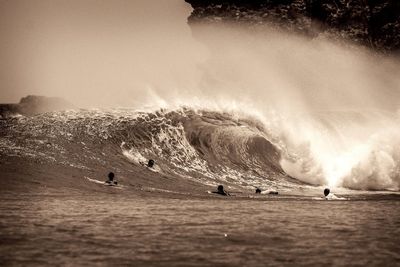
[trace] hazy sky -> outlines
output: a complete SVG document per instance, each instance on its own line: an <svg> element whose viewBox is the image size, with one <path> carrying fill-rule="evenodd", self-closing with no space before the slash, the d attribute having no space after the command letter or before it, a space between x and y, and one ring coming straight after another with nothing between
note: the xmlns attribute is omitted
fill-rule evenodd
<svg viewBox="0 0 400 267"><path fill-rule="evenodd" d="M138 95L152 87L168 87L168 81L174 80L175 87L180 81L179 69L193 69L194 60L189 60L201 46L192 38L190 29L186 22L191 10L190 5L181 0L115 0L111 1L97 0L0 0L0 103L18 102L20 98L28 94L35 94L64 97L78 105L95 103L101 105L114 104L130 105L138 101Z"/></svg>
<svg viewBox="0 0 400 267"><path fill-rule="evenodd" d="M21 97L31 94L63 97L78 106L127 106L132 107L177 105L198 103L202 106L242 104L246 102L251 107L257 106L257 110L272 107L294 113L312 108L322 109L365 108L374 107L397 110L400 99L400 79L398 63L360 51L339 46L323 38L311 39L299 38L292 34L288 36L272 30L259 35L247 30L220 28L214 25L194 29L196 38L192 37L192 31L186 22L192 7L182 0L0 0L0 103L18 102Z"/></svg>

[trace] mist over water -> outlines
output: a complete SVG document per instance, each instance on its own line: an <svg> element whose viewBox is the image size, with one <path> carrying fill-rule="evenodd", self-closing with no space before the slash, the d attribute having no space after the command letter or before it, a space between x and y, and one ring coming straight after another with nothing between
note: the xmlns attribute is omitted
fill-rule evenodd
<svg viewBox="0 0 400 267"><path fill-rule="evenodd" d="M241 27L235 25L187 24L191 6L182 0L84 0L0 1L0 103L15 103L28 94L63 98L75 106L58 99L32 96L16 105L0 105L0 171L2 179L0 213L0 262L4 265L63 265L206 266L321 265L363 265L390 266L400 259L398 250L400 193L400 59L377 54L363 48L322 38L312 39L274 29ZM229 196L214 194L220 184ZM332 194L325 198L322 194L327 186Z"/></svg>
<svg viewBox="0 0 400 267"><path fill-rule="evenodd" d="M112 107L127 106L135 109L154 110L161 108L174 109L184 106L194 109L228 112L238 116L250 116L264 123L266 134L281 153L281 165L285 172L298 179L314 184L336 187L342 186L359 189L388 189L399 190L400 178L400 60L394 57L379 55L362 48L333 42L325 38L309 39L271 29L256 30L229 25L186 25L186 19L191 11L189 5L178 1L163 4L159 1L142 2L143 9L125 8L121 1L114 5L105 3L96 7L89 16L84 12L86 4L75 3L70 6L54 6L52 2L42 1L42 7L32 7L30 13L21 15L3 2L5 14L14 15L23 21L31 19L36 23L31 32L40 30L40 34L30 35L5 58L15 56L15 63L25 67L18 85L32 90L19 92L64 97L80 107ZM5 84L13 84L6 72L1 72ZM146 14L157 14L151 24ZM175 17L162 23L162 18ZM69 26L63 27L66 18ZM20 34L22 27L14 35Z"/></svg>
<svg viewBox="0 0 400 267"><path fill-rule="evenodd" d="M268 133L282 152L281 166L289 175L310 183L335 187L342 186L359 189L387 189L398 190L400 179L400 70L399 61L347 44L339 44L323 39L312 40L275 31L263 32L251 32L229 26L194 25L193 30L195 37L207 46L209 55L207 59L196 65L201 73L201 80L184 88L150 88L150 100L155 100L159 106L169 108L184 105L194 108L224 111L255 116L265 124ZM184 77L187 70L181 70Z"/></svg>

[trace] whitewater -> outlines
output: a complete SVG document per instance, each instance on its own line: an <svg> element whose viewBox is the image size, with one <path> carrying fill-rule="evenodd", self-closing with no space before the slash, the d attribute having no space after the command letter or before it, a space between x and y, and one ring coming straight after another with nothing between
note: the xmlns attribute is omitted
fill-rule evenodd
<svg viewBox="0 0 400 267"><path fill-rule="evenodd" d="M399 203L396 151L393 147L381 144L395 140L388 132L376 131L369 141L366 149L361 150L366 156L357 155L358 164L352 161L340 162L341 166L350 166L331 189L340 198L336 200L324 200L322 192L329 183L320 163L314 159L311 144L295 145L288 142L289 136L280 135L286 128L275 128L263 122L263 117L241 113L182 108L171 110L140 111L131 109L75 110L51 112L29 117L18 115L0 121L0 167L2 179L0 213L0 260L3 265L71 265L210 266L281 266L322 264L344 266L349 264L378 266L390 265L398 261ZM331 122L357 122L353 127L359 126L361 114L321 114L319 124L336 138L350 129ZM220 183L232 195L228 197L207 193L215 190ZM110 170L115 173L118 186L109 186L104 183ZM154 159L156 163L152 169L144 166L148 159ZM391 114L379 118L389 121L398 119ZM274 118L276 125L285 125L285 121ZM262 194L255 194L255 188L261 188Z"/></svg>
<svg viewBox="0 0 400 267"><path fill-rule="evenodd" d="M256 188L289 190L301 186L329 186L335 188L399 191L399 154L400 134L398 114L366 112L319 113L318 121L310 121L308 126L304 121L288 129L288 119L269 116L269 123L265 117L247 115L243 112L227 112L192 109L186 107L174 110L163 109L152 112L137 111L129 109L91 110L69 111L48 113L31 117L18 116L1 121L0 151L3 158L16 156L29 160L50 162L81 169L83 178L86 170L92 170L101 165L107 165L112 170L117 169L112 165L118 160L137 166L153 158L156 162L157 170L167 175L175 175L211 186L227 182L250 192ZM311 131L317 124L319 132Z"/></svg>
<svg viewBox="0 0 400 267"><path fill-rule="evenodd" d="M260 29L227 25L196 24L191 26L191 35L184 38L166 22L141 35L138 30L123 33L110 27L95 35L80 30L45 42L52 45L32 68L33 77L25 81L28 88L44 87L43 92L57 92L78 108L31 115L5 114L0 121L0 265L81 266L93 265L176 266L302 266L318 265L355 266L392 266L399 262L400 208L400 64L397 56L380 54L346 42L333 41L327 36L308 38L274 28ZM114 173L118 186L109 186L104 184L110 171ZM222 184L230 197L210 193ZM325 199L322 192L328 187L338 198ZM101 19L109 11L123 15L126 10L122 8L101 12ZM155 160L154 168L145 167L149 159ZM118 21L120 31L128 20ZM254 194L258 187L262 194Z"/></svg>

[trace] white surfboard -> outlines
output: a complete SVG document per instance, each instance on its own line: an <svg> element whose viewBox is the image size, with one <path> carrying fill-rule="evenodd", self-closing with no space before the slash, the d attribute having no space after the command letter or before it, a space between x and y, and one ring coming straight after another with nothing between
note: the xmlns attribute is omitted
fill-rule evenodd
<svg viewBox="0 0 400 267"><path fill-rule="evenodd" d="M101 181L87 177L88 176L84 176L84 179L85 177L88 181L103 185L113 187L115 188L122 189L123 186L121 185L109 184L103 181Z"/></svg>

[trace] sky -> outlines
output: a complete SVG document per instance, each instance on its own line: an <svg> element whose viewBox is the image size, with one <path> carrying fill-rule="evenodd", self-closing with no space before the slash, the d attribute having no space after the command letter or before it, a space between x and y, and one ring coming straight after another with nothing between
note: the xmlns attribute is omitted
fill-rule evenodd
<svg viewBox="0 0 400 267"><path fill-rule="evenodd" d="M199 102L201 106L246 104L259 110L267 106L291 113L311 109L376 108L397 110L400 99L398 61L393 62L388 58L376 56L366 51L341 46L323 38L309 39L272 30L259 35L247 30L227 29L215 25L201 26L203 30L187 25L187 19L193 8L183 0L0 0L0 103L15 103L28 94L62 97L78 107L126 107L139 108L153 106L158 108L184 104L193 106Z"/></svg>
<svg viewBox="0 0 400 267"><path fill-rule="evenodd" d="M184 82L179 72L183 69L195 69L193 55L202 55L202 46L192 38L191 30L187 24L187 18L191 11L190 5L181 0L115 0L111 1L91 0L0 0L0 103L16 103L22 97L30 94L63 97L78 106L129 106L141 101L143 94L156 87L170 88L196 79L196 73L185 73ZM168 84L173 80L174 84Z"/></svg>

